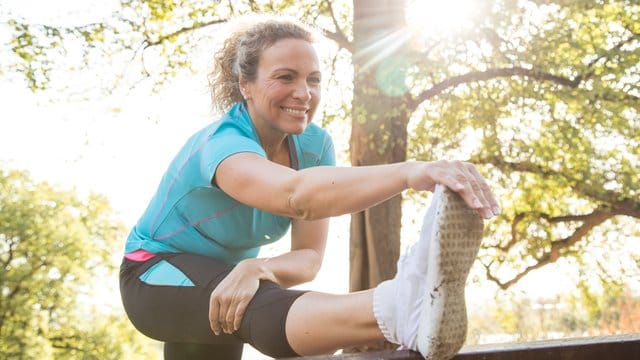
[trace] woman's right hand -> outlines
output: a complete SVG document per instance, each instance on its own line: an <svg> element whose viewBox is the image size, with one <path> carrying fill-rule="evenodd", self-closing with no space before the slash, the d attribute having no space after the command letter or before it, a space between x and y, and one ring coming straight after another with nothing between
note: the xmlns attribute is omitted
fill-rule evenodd
<svg viewBox="0 0 640 360"><path fill-rule="evenodd" d="M446 161L442 160L433 162L414 162L407 176L407 183L408 187L416 190L424 190L433 191L436 184L443 184L451 190L460 194L470 208L474 209L484 218L488 219L500 212L500 207L494 195L486 181L478 171L473 164L459 161Z"/></svg>
<svg viewBox="0 0 640 360"><path fill-rule="evenodd" d="M253 263L254 259L249 259L241 262L223 279L213 291L210 296L209 313L209 320L211 329L217 336L222 332L231 334L239 329L243 317L249 303L258 289L259 285L259 276Z"/></svg>

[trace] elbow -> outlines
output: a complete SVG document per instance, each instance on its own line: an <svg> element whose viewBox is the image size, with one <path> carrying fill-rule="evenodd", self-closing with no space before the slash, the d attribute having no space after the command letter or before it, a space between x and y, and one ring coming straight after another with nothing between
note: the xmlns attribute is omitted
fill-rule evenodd
<svg viewBox="0 0 640 360"><path fill-rule="evenodd" d="M326 189L323 189L305 176L303 171L299 171L291 183L287 187L288 193L285 206L289 216L295 219L308 221L321 219L337 215L341 215L336 213L335 204L331 204Z"/></svg>
<svg viewBox="0 0 640 360"><path fill-rule="evenodd" d="M317 272L312 272L310 271L308 275L304 281L304 283L307 283L312 281L315 280L316 276L317 276Z"/></svg>
<svg viewBox="0 0 640 360"><path fill-rule="evenodd" d="M317 220L323 218L322 214L315 210L313 206L312 207L313 202L304 198L309 198L302 195L298 191L294 191L293 193L289 195L287 202L288 209L290 213L292 218L309 221L312 220Z"/></svg>
<svg viewBox="0 0 640 360"><path fill-rule="evenodd" d="M316 257L315 259L311 260L306 268L306 270L304 276L304 282L309 282L315 280L316 277L320 270L322 261L321 258L319 259Z"/></svg>

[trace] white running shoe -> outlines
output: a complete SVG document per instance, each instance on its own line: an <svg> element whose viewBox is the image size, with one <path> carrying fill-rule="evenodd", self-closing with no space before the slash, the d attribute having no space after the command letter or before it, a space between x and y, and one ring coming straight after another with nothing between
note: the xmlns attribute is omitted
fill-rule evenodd
<svg viewBox="0 0 640 360"><path fill-rule="evenodd" d="M465 298L465 283L471 267L475 260L482 240L483 230L483 221L476 211L470 209L458 194L444 188L436 206L436 214L432 231L427 263L426 282L427 286L418 328L417 341L417 349L425 358L434 360L449 359L457 353L465 341L467 329L467 316Z"/></svg>
<svg viewBox="0 0 640 360"><path fill-rule="evenodd" d="M379 284L374 291L374 314L381 330L387 340L407 348L420 351L425 358L439 360L454 356L465 341L467 324L464 290L467 275L475 259L482 237L483 222L476 212L468 208L462 199L456 194L438 185L434 193L432 201L424 217L420 239L399 259L397 273L394 279Z"/></svg>

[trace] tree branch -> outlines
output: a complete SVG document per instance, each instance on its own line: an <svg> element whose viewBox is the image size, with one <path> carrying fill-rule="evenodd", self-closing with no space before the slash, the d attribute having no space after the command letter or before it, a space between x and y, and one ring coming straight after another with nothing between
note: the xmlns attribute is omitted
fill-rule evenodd
<svg viewBox="0 0 640 360"><path fill-rule="evenodd" d="M510 68L503 68L491 69L483 71L474 71L463 75L453 76L446 79L434 85L413 98L409 104L410 108L414 110L423 102L438 95L446 90L462 84L468 83L508 77L519 76L531 78L543 81L550 81L564 86L577 87L583 79L579 76L573 79L568 78L552 74L533 69L529 69L521 67L512 67Z"/></svg>
<svg viewBox="0 0 640 360"><path fill-rule="evenodd" d="M629 44L636 40L640 40L640 34L633 34L627 38L621 41L604 53L600 55L588 63L586 67L590 68L592 67L601 60L604 59L608 61L610 56L612 52L616 51L620 51L624 45ZM585 76L585 78L587 77L589 76Z"/></svg>
<svg viewBox="0 0 640 360"><path fill-rule="evenodd" d="M546 178L553 177L559 177L565 179L570 183L570 187L575 191L598 202L605 203L618 215L624 215L636 218L640 218L640 202L638 199L626 198L622 194L612 191L603 189L601 186L592 184L588 181L579 180L571 177L569 175L557 172L537 164L529 162L510 162L496 156L488 156L486 157L475 157L470 161L479 164L490 164L504 171L506 170L524 172L541 175Z"/></svg>
<svg viewBox="0 0 640 360"><path fill-rule="evenodd" d="M17 283L15 287L4 296L5 299L12 300L15 295L20 292L23 288L22 286L24 281L29 278L32 278L35 274L38 271L42 268L47 268L45 267L49 264L45 261L42 261L40 264L32 268L32 270L24 274L19 280L15 281Z"/></svg>
<svg viewBox="0 0 640 360"><path fill-rule="evenodd" d="M524 213L519 213L514 216L514 217L511 224L511 237L510 241L506 244L502 246L498 246L497 248L502 251L506 252L510 249L517 243L519 238L518 239L517 225L524 219L525 215Z"/></svg>
<svg viewBox="0 0 640 360"><path fill-rule="evenodd" d="M501 289L505 290L516 283L529 273L534 270L555 262L563 255L564 250L576 244L580 241L584 239L587 234L594 228L617 214L607 210L603 207L594 210L592 213L585 215L549 218L556 222L563 221L578 221L574 219L579 219L584 223L579 227L569 236L560 240L552 241L550 250L546 251L536 259L536 263L528 266L510 279L506 281L502 281L491 272L491 262L487 265L483 264L486 270L487 278L497 284Z"/></svg>
<svg viewBox="0 0 640 360"><path fill-rule="evenodd" d="M73 335L69 336L53 336L47 337L53 348L63 350L72 350L77 351L81 353L85 353L87 349L84 349L71 345L71 340L81 341L80 337Z"/></svg>
<svg viewBox="0 0 640 360"><path fill-rule="evenodd" d="M518 76L544 81L548 81L573 88L577 87L581 82L589 78L594 74L593 70L577 76L572 79L537 70L520 67L513 67L509 68L503 68L491 69L483 71L473 71L466 74L450 77L432 86L413 98L409 106L413 111L423 102L434 97L447 90L462 84L474 82L483 81L499 78ZM586 67L591 68L597 63L602 60L608 61L612 52L620 51L624 45L628 44L640 39L640 35L631 33L632 35L616 44L610 49L589 62ZM639 97L626 93L626 100L637 101ZM491 37L490 41L495 48L496 39Z"/></svg>
<svg viewBox="0 0 640 360"><path fill-rule="evenodd" d="M204 28L210 26L227 22L229 19L218 19L206 22L196 23L192 26L183 27L176 31L163 35L159 36L156 40L145 39L143 42L143 46L145 49L153 46L158 45L170 38L178 36L182 34Z"/></svg>
<svg viewBox="0 0 640 360"><path fill-rule="evenodd" d="M347 50L352 53L354 51L353 47L353 43L348 40L341 28L335 16L333 9L333 4L331 0L325 0L324 2L330 15L336 29L335 33L327 30L323 30L325 36L331 40L335 41L339 47Z"/></svg>
<svg viewBox="0 0 640 360"><path fill-rule="evenodd" d="M10 234L4 234L6 238L10 238L12 240L7 240L9 247L7 254L8 254L6 261L2 261L2 266L3 270L6 270L8 266L12 261L14 256L14 245L16 245L16 242L12 241L13 240L17 238L18 237L10 236Z"/></svg>
<svg viewBox="0 0 640 360"><path fill-rule="evenodd" d="M600 210L596 210L590 214L576 215L570 215L553 217L547 214L540 214L540 218L544 219L551 224L555 224L563 222L582 222L587 221L594 216L595 211L596 212Z"/></svg>

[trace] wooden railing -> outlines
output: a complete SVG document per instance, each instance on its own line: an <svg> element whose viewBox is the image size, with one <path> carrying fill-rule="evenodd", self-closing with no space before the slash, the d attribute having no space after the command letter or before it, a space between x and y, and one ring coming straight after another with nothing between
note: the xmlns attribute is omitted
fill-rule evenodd
<svg viewBox="0 0 640 360"><path fill-rule="evenodd" d="M573 338L519 343L493 344L465 347L451 360L597 360L640 360L640 334L622 335L582 338ZM335 360L339 359L358 360L389 360L422 359L420 354L407 350L387 351L363 353L353 353L328 356L320 356L304 357L305 360Z"/></svg>

